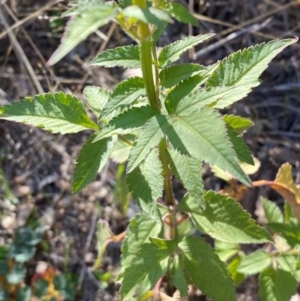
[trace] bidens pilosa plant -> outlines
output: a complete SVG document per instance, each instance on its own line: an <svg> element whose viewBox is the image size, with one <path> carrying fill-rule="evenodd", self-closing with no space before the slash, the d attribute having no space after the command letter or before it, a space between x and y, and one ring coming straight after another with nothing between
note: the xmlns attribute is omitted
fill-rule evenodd
<svg viewBox="0 0 300 301"><path fill-rule="evenodd" d="M42 94L0 108L0 118L35 125L51 132L64 134L90 130L94 132L80 151L73 177L73 192L77 193L93 180L111 157L120 162L127 162L127 185L142 210L130 222L122 250L122 271L119 278L122 283L120 292L122 300L141 300L156 299L157 289L151 292L164 277L178 289L182 298L188 295L188 287L191 283L215 301L235 301L234 286L226 266L202 236L188 235L187 231L181 231L181 224L187 217L201 233L206 233L216 240L227 243L260 243L273 241L268 232L256 224L237 202L226 196L210 191L204 191L201 168L203 161L228 172L241 182L250 186L251 181L241 168L239 162L253 163L252 157L241 137L242 132L252 125L250 120L233 115L221 116L218 111L245 97L259 82L258 78L273 57L288 46L296 42L296 38L263 43L237 52L221 61L209 66L202 66L198 64L175 64L181 54L211 37L210 33L186 38L166 46L158 53L156 43L173 17L182 22L197 25L196 20L181 3L162 0L139 0L112 2L96 0L79 0L72 3L70 8L64 15L70 17L66 32L58 49L49 60L49 64L54 64L96 29L110 21L117 22L138 45L124 46L102 52L91 62L90 66L141 68L143 77L135 77L124 80L112 91L90 85L83 90L86 102L97 118L96 122L89 118L80 99L62 92ZM181 182L188 191L182 200L175 199L172 187L173 175Z"/></svg>

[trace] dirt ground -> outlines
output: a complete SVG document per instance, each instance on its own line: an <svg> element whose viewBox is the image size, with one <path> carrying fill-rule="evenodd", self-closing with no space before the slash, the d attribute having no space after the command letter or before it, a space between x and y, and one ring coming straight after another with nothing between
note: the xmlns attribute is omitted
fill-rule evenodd
<svg viewBox="0 0 300 301"><path fill-rule="evenodd" d="M10 223L0 225L0 244L9 240L15 227L22 225L32 210L49 227L46 235L50 245L48 254L39 252L31 265L40 260L50 262L59 270L67 268L79 275L82 283L78 300L118 300L118 285L108 281L107 285L102 285L91 272L98 253L96 231L100 219L107 221L114 234L119 234L125 231L130 215L137 210L133 203L124 215L118 200L114 195L116 163L109 164L93 183L76 196L72 195L70 184L76 156L90 133L61 136L50 134L29 126L0 120L0 221L10 216ZM58 46L66 21L58 17L67 7L67 1L57 0L9 0L0 2L0 106L36 93L60 90L73 93L82 99L82 89L87 85L96 85L112 89L125 74L122 69L87 68L86 64L102 50L132 43L114 23L104 26L53 67L48 67L45 63ZM226 111L251 118L256 125L244 136L253 153L261 161L261 168L251 179L273 180L279 165L289 161L294 167L296 181L300 181L300 44L299 41L276 57L262 77L263 83L252 92L248 97ZM190 0L187 4L192 8L199 23L199 29L176 23L168 28L160 42L160 47L188 35L210 32L216 32L214 38L181 59L207 65L220 60L236 50L269 40L300 36L300 2L296 0ZM255 217L262 218L258 199L260 194L282 205L283 201L276 193L264 188L250 190L242 201L243 206ZM109 245L99 270L103 273L108 271L116 274L119 266L120 244ZM253 276L237 289L237 300L257 301L257 279ZM215 178L208 168L204 175L206 188L218 191L224 187L225 183ZM195 295L189 300L206 300L203 296Z"/></svg>

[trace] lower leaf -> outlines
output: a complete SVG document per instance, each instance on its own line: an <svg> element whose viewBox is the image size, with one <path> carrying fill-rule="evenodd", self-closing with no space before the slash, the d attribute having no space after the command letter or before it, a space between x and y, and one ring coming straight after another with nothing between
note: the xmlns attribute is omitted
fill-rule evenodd
<svg viewBox="0 0 300 301"><path fill-rule="evenodd" d="M129 301L133 298L137 296L142 296L146 291L155 286L160 277L162 277L166 272L168 267L169 257L174 251L176 246L173 241L168 241L160 240L162 243L160 247L159 244L146 243L142 245L140 250L136 254L136 256L132 262L130 266L125 269L121 290L120 290L122 301Z"/></svg>
<svg viewBox="0 0 300 301"><path fill-rule="evenodd" d="M184 271L195 285L204 293L215 301L235 301L236 299L233 284L225 265L219 258L211 247L200 237L185 237L178 245L182 253L183 259Z"/></svg>
<svg viewBox="0 0 300 301"><path fill-rule="evenodd" d="M205 210L197 209L194 201L189 198L185 198L185 200L180 203L179 208L180 210L191 213L192 219L198 229L218 240L230 243L259 243L272 241L272 239L266 230L256 224L254 220L250 216L235 200L224 195L218 194L212 191L208 191L205 195Z"/></svg>
<svg viewBox="0 0 300 301"><path fill-rule="evenodd" d="M295 292L297 283L295 278L288 272L279 269L275 270L271 268L268 268L261 273L259 279L259 295L262 301L289 301L291 297Z"/></svg>

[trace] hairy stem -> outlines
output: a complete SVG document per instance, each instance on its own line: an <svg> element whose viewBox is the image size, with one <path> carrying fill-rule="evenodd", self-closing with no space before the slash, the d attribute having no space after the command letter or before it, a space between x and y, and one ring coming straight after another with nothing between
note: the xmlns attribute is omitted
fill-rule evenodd
<svg viewBox="0 0 300 301"><path fill-rule="evenodd" d="M160 113L161 107L159 96L159 86L157 62L156 52L156 48L153 44L151 40L151 35L149 27L150 26L146 24L141 22L139 24L139 33L141 37L140 44L140 56L142 72L147 96L152 107L156 108ZM172 173L169 164L167 149L167 141L165 137L160 143L159 146L160 159L163 167L164 187L166 199L166 204L168 205L169 209L170 229L171 227L170 239L175 239L177 236L176 213L174 211L174 207L175 203L173 194L172 183ZM141 8L146 8L146 0L132 0L132 4L140 7ZM153 75L153 68L155 70ZM154 75L155 74L155 82L154 79Z"/></svg>

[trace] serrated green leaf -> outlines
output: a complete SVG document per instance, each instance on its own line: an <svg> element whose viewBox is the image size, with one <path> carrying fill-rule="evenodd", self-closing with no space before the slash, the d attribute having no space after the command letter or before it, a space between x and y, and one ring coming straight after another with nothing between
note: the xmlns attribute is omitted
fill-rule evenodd
<svg viewBox="0 0 300 301"><path fill-rule="evenodd" d="M173 147L184 154L188 154L195 158L217 166L231 173L240 181L247 185L251 183L247 175L245 175L237 161L231 144L228 139L224 123L217 112L209 108L202 108L204 109L187 116L172 116L169 121L172 125L166 130L166 134Z"/></svg>
<svg viewBox="0 0 300 301"><path fill-rule="evenodd" d="M109 123L106 128L101 131L95 138L94 142L113 135L114 134L127 134L144 126L147 121L152 117L160 113L156 109L148 105L147 106L135 107L130 108L122 113L113 118Z"/></svg>
<svg viewBox="0 0 300 301"><path fill-rule="evenodd" d="M164 67L177 60L180 58L181 54L195 46L201 43L205 40L213 36L214 35L209 33L209 34L200 35L192 37L188 37L170 44L168 46L164 47L160 53L158 58L159 66L160 68Z"/></svg>
<svg viewBox="0 0 300 301"><path fill-rule="evenodd" d="M296 290L296 281L294 277L289 273L285 271L279 269L275 270L271 268L268 268L261 273L259 277L259 295L262 301L289 301L292 296Z"/></svg>
<svg viewBox="0 0 300 301"><path fill-rule="evenodd" d="M161 276L162 277L166 272L168 267L169 257L176 248L176 244L172 241L165 241L164 248L159 248L156 244L148 243L142 244L140 250L136 251L136 256L133 260L131 265L125 269L121 290L120 290L122 301L130 301L135 296L140 296L155 285Z"/></svg>
<svg viewBox="0 0 300 301"><path fill-rule="evenodd" d="M279 265L281 269L292 274L294 276L296 276L297 265L298 259L298 255L294 255L286 253L283 253L276 256L276 260Z"/></svg>
<svg viewBox="0 0 300 301"><path fill-rule="evenodd" d="M230 274L235 286L237 286L241 284L245 279L245 275L241 274L243 273L238 272L238 268L242 259L240 256L235 256L237 257L233 258L228 265L228 270Z"/></svg>
<svg viewBox="0 0 300 301"><path fill-rule="evenodd" d="M192 200L188 198L184 200L180 206L181 210L191 213L192 219L196 226L202 231L216 239L224 242L235 243L260 243L272 241L272 239L266 230L255 223L255 221L251 218L249 213L242 209L242 207L233 199L225 195L218 194L212 191L209 191L204 194L205 200L205 210L194 209Z"/></svg>
<svg viewBox="0 0 300 301"><path fill-rule="evenodd" d="M73 96L59 92L57 93L52 93L38 94L33 98L29 97L19 102L14 102L10 105L0 107L0 119L4 119L36 126L53 133L59 133L63 134L70 133L76 133L85 129L99 130L99 127L91 120L89 118L80 100Z"/></svg>
<svg viewBox="0 0 300 301"><path fill-rule="evenodd" d="M197 88L201 83L203 79L201 75L195 75L191 77L190 77L185 80L181 82L176 86L174 88L167 96L165 100L165 106L170 114L172 114L175 112L179 102L186 96Z"/></svg>
<svg viewBox="0 0 300 301"><path fill-rule="evenodd" d="M98 28L107 23L111 20L116 16L118 10L117 5L113 2L102 2L96 1L94 5L82 11L76 16L72 16L68 24L60 45L58 49L54 53L51 57L48 62L49 65L53 65L61 59L88 36L92 33L96 31Z"/></svg>
<svg viewBox="0 0 300 301"><path fill-rule="evenodd" d="M243 140L238 134L231 126L227 124L226 126L227 128L228 135L233 146L233 148L236 153L237 157L239 161L244 162L250 165L254 165L253 157L252 156L250 151L248 147Z"/></svg>
<svg viewBox="0 0 300 301"><path fill-rule="evenodd" d="M155 220L151 218L148 214L143 213L139 213L130 221L127 232L126 231L126 236L122 245L122 270L123 270L131 265L136 254L136 253L144 243L150 242L149 239L151 237L159 237L162 231L162 225Z"/></svg>
<svg viewBox="0 0 300 301"><path fill-rule="evenodd" d="M285 238L288 244L292 247L298 248L300 245L300 224L291 222L288 222L284 224L280 223L269 223L268 226L273 232L278 234Z"/></svg>
<svg viewBox="0 0 300 301"><path fill-rule="evenodd" d="M270 254L263 250L256 250L256 251L247 256L243 258L239 266L238 271L247 275L256 274L262 272L262 271L270 266L272 262L272 258Z"/></svg>
<svg viewBox="0 0 300 301"><path fill-rule="evenodd" d="M74 171L72 185L72 191L74 194L79 192L81 190L94 179L99 171L101 171L107 162L112 151L115 138L113 137L108 138L98 141L94 143L95 135L92 135L87 141L82 148L79 154L77 159L76 164Z"/></svg>
<svg viewBox="0 0 300 301"><path fill-rule="evenodd" d="M198 22L196 18L192 15L186 7L180 3L166 1L166 5L163 6L163 9L169 13L172 17L180 22L195 25L193 26L198 26Z"/></svg>
<svg viewBox="0 0 300 301"><path fill-rule="evenodd" d="M284 221L283 215L279 207L273 202L272 202L265 198L261 197L261 200L262 204L265 214L268 223L283 223Z"/></svg>
<svg viewBox="0 0 300 301"><path fill-rule="evenodd" d="M174 260L173 265L171 270L171 274L173 278L173 281L175 286L180 292L180 297L182 298L188 295L188 286L185 278L183 273L184 269L183 260L182 256L181 256L177 254L174 256Z"/></svg>
<svg viewBox="0 0 300 301"><path fill-rule="evenodd" d="M197 111L201 110L204 106L210 105L218 101L232 92L232 87L216 87L212 88L201 89L200 91L195 91L189 94L185 97L180 100L177 107L174 114L183 116L192 114Z"/></svg>
<svg viewBox="0 0 300 301"><path fill-rule="evenodd" d="M202 172L201 163L197 159L181 154L177 151L169 147L168 153L169 152L173 172L180 180L191 196L195 201L198 205L200 207L204 208L205 204L204 200L204 196L202 176Z"/></svg>
<svg viewBox="0 0 300 301"><path fill-rule="evenodd" d="M146 92L144 86L143 78L137 77L133 77L123 81L119 84L117 86L111 95L111 97L107 105L104 109L101 115L101 119L102 118L119 107L124 108L131 105L134 102L140 97L146 94Z"/></svg>
<svg viewBox="0 0 300 301"><path fill-rule="evenodd" d="M170 125L168 119L163 115L156 115L150 119L140 131L136 141L133 146L130 153L129 158L129 162L127 168L129 173L134 169L144 160L151 150L153 148L160 142L163 137L165 132Z"/></svg>
<svg viewBox="0 0 300 301"><path fill-rule="evenodd" d="M141 68L140 56L139 51L139 47L136 45L127 45L129 46L124 46L118 47L104 51L100 54L92 61L91 61L89 65L105 66L105 67L109 68L113 67L134 68Z"/></svg>
<svg viewBox="0 0 300 301"><path fill-rule="evenodd" d="M158 26L162 25L163 22L172 23L173 22L170 16L165 12L160 9L154 7L144 8L140 8L140 7L136 5L131 5L133 6L126 7L122 12L122 16L129 18L135 19L144 23L149 24L149 23Z"/></svg>
<svg viewBox="0 0 300 301"><path fill-rule="evenodd" d="M31 288L27 286L19 288L18 292L17 293L15 301L29 301L31 297ZM1 297L0 300L2 300Z"/></svg>
<svg viewBox="0 0 300 301"><path fill-rule="evenodd" d="M253 122L249 119L242 117L234 115L224 115L223 118L225 122L233 128L236 132L241 133L246 130L252 126L253 126Z"/></svg>
<svg viewBox="0 0 300 301"><path fill-rule="evenodd" d="M251 89L259 85L259 81L258 79L261 74L267 67L270 61L281 51L288 46L296 42L299 39L295 38L293 39L289 39L272 41L268 43L263 43L234 53L223 60L207 81L207 87L226 86L235 86L235 92L215 104L213 108L221 109L247 96Z"/></svg>
<svg viewBox="0 0 300 301"><path fill-rule="evenodd" d="M160 84L162 86L165 88L171 88L171 87L176 85L182 81L190 77L198 74L203 72L204 74L207 69L205 67L198 64L192 64L186 63L188 64L173 65L165 68L161 70L159 74Z"/></svg>
<svg viewBox="0 0 300 301"><path fill-rule="evenodd" d="M236 300L235 295L234 288L228 272L225 265L214 252L212 248L200 237L185 237L178 245L182 255L185 272L193 282L202 292L215 301L232 301Z"/></svg>
<svg viewBox="0 0 300 301"><path fill-rule="evenodd" d="M17 284L21 282L24 278L26 274L26 268L21 265L17 264L15 264L6 275L5 277L7 282L10 284Z"/></svg>
<svg viewBox="0 0 300 301"><path fill-rule="evenodd" d="M93 86L88 86L84 89L83 93L88 105L89 105L90 109L94 112L97 117L99 117L103 109L107 103L110 97L110 92L104 89L104 88Z"/></svg>
<svg viewBox="0 0 300 301"><path fill-rule="evenodd" d="M162 196L163 192L163 184L162 167L161 162L158 157L158 151L155 149L153 149L142 163L127 175L127 182L129 191L131 191L134 197L138 202L144 212L151 216L159 222L161 222L161 216L156 203L157 199Z"/></svg>

